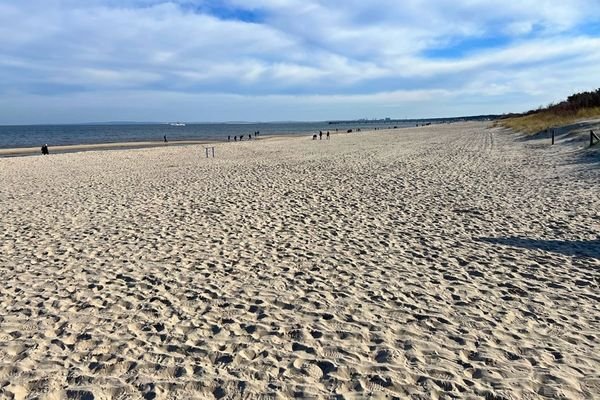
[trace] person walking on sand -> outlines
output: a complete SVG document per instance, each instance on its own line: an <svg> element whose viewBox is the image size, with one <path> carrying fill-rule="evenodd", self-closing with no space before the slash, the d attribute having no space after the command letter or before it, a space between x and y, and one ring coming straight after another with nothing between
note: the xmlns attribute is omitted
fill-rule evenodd
<svg viewBox="0 0 600 400"><path fill-rule="evenodd" d="M319 140L322 140L322 135L323 135L322 131L319 131Z"/></svg>
<svg viewBox="0 0 600 400"><path fill-rule="evenodd" d="M330 138L330 133L328 130L326 134L326 139L329 140Z"/></svg>
<svg viewBox="0 0 600 400"><path fill-rule="evenodd" d="M230 142L231 138L229 134L228 136L228 140L227 138L228 142Z"/></svg>
<svg viewBox="0 0 600 400"><path fill-rule="evenodd" d="M164 143L167 143L168 142L167 137L165 134L163 138L164 139Z"/></svg>

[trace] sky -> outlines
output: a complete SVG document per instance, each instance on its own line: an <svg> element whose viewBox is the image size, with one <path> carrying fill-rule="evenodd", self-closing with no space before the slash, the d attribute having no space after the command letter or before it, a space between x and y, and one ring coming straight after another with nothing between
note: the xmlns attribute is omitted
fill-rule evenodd
<svg viewBox="0 0 600 400"><path fill-rule="evenodd" d="M110 121L313 121L366 118L424 118L520 112L566 98L571 93L600 88L600 0L351 0L0 0L0 124L72 123Z"/></svg>

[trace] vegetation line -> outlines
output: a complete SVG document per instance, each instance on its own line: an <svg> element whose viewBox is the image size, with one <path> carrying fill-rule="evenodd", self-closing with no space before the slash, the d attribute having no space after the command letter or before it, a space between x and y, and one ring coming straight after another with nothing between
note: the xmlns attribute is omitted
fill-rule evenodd
<svg viewBox="0 0 600 400"><path fill-rule="evenodd" d="M582 120L600 118L600 88L594 91L578 93L570 96L566 100L556 104L550 104L546 107L541 107L536 110L532 110L522 114L513 114L507 115L499 119L499 124L517 131L533 134L550 128L567 125Z"/></svg>

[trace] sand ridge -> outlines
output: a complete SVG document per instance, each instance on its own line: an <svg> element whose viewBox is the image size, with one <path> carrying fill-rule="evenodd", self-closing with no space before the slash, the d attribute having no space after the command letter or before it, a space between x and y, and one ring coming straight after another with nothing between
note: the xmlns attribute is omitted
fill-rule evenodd
<svg viewBox="0 0 600 400"><path fill-rule="evenodd" d="M589 399L600 396L600 294L600 206L591 200L598 192L598 169L572 162L568 155L478 122L396 130L333 135L330 141L305 138L283 138L217 145L217 158L205 159L202 146L174 147L0 159L0 274L0 398L86 399L275 398L488 398L492 399L547 398Z"/></svg>

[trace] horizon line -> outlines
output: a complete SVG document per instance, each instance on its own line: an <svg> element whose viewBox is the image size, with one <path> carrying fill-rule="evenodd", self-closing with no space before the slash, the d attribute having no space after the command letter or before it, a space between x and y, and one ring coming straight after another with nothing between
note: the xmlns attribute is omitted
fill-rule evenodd
<svg viewBox="0 0 600 400"><path fill-rule="evenodd" d="M469 115L445 117L406 118L392 118L385 120L389 117L379 118L337 119L319 120L282 120L260 121L187 121L180 120L174 121L106 121L82 122L67 122L43 123L0 124L1 127L20 126L55 126L78 125L168 125L175 122L193 125L210 124L266 124L289 123L312 123L347 122L351 123L358 122L380 121L382 122L417 121L452 120L467 118L499 117L505 114L489 114Z"/></svg>

